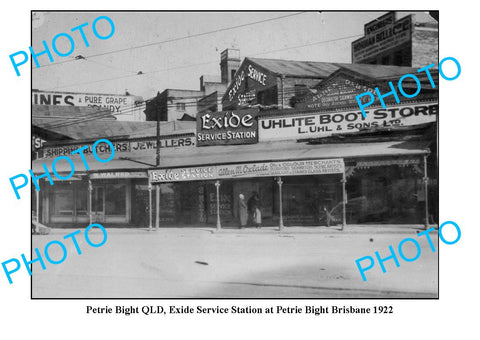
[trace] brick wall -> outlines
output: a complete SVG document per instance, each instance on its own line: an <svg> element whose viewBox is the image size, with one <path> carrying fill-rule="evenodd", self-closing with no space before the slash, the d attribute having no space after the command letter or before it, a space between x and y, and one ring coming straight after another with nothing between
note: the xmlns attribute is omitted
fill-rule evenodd
<svg viewBox="0 0 480 340"><path fill-rule="evenodd" d="M433 63L438 66L438 30L426 29L416 27L412 33L412 67L422 67Z"/></svg>

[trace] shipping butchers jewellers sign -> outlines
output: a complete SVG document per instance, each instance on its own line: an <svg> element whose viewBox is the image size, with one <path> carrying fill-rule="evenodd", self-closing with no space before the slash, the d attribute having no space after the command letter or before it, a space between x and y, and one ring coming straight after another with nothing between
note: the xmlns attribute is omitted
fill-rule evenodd
<svg viewBox="0 0 480 340"><path fill-rule="evenodd" d="M343 159L317 159L315 160L303 160L295 161L271 162L223 165L186 168L163 169L149 170L149 178L152 183L205 180L262 177L287 176L313 175L330 174L340 174L344 172L344 164Z"/></svg>
<svg viewBox="0 0 480 340"><path fill-rule="evenodd" d="M148 139L150 140L132 141L113 141L111 142L116 152L139 152L151 150L156 150L156 139ZM46 146L45 148L38 150L38 158L55 158L59 156L68 155L73 151L78 149L80 145L75 145L54 146ZM195 139L192 135L187 137L163 138L160 141L160 148L191 147L195 146ZM96 153L111 153L109 145L100 144L97 147ZM90 154L93 152L91 143L84 151L85 154Z"/></svg>
<svg viewBox="0 0 480 340"><path fill-rule="evenodd" d="M212 112L201 113L197 115L197 146L218 145L247 144L257 143L258 139L257 109L249 109L245 110Z"/></svg>
<svg viewBox="0 0 480 340"><path fill-rule="evenodd" d="M132 111L135 107L135 96L117 95L93 94L86 94L63 92L32 91L32 104L37 105L78 106L86 107L87 106L99 109L107 109L114 113L119 113L125 111Z"/></svg>
<svg viewBox="0 0 480 340"><path fill-rule="evenodd" d="M271 117L259 119L259 141L263 141L287 139L302 139L328 137L334 134L340 134L357 132L363 129L398 126L409 126L433 122L435 122L438 114L438 102L415 104L383 108L373 108L367 112L366 118L361 111L321 113L284 117Z"/></svg>

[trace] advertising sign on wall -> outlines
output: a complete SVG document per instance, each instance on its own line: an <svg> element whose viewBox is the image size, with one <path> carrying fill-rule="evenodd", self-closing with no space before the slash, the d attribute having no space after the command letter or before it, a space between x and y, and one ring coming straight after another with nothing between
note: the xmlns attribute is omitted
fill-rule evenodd
<svg viewBox="0 0 480 340"><path fill-rule="evenodd" d="M136 96L124 95L90 94L84 93L59 92L49 91L32 91L32 104L37 105L71 106L92 107L99 109L108 109L113 113L120 114L118 113L132 114L132 111L136 109L135 100Z"/></svg>
<svg viewBox="0 0 480 340"><path fill-rule="evenodd" d="M289 139L300 139L325 137L337 134L353 133L368 128L417 125L436 121L438 112L438 102L414 104L399 106L387 106L387 109L380 108L373 108L366 112L366 118L364 118L361 111L314 113L306 115L300 115L285 117L271 117L259 119L259 141L263 141Z"/></svg>
<svg viewBox="0 0 480 340"><path fill-rule="evenodd" d="M258 139L257 109L246 109L248 110L210 112L200 113L197 116L197 146L234 144L250 144L257 143Z"/></svg>
<svg viewBox="0 0 480 340"><path fill-rule="evenodd" d="M261 92L265 90L276 86L276 76L269 71L253 63L247 57L236 73L225 93L222 99L222 106L225 108L237 108L243 106L253 105L257 104L257 95Z"/></svg>
<svg viewBox="0 0 480 340"><path fill-rule="evenodd" d="M115 152L139 152L151 150L156 150L156 138L138 141L111 141L114 146ZM65 155L70 155L72 151L75 151L86 144L71 144L73 145L53 146L48 146L38 151L38 158L54 158ZM160 148L190 147L195 145L195 137L191 136L185 136L187 137L164 138L160 139ZM101 143L97 147L96 153L110 153L109 145ZM92 143L88 148L84 150L84 153L92 153Z"/></svg>
<svg viewBox="0 0 480 340"><path fill-rule="evenodd" d="M163 169L149 170L149 176L151 183L173 182L222 179L262 177L287 176L313 175L326 174L338 174L344 172L344 163L343 159L316 159L314 160L284 161L282 162L269 162L225 165L217 166L214 165L210 166L186 168Z"/></svg>
<svg viewBox="0 0 480 340"><path fill-rule="evenodd" d="M411 16L407 16L393 23L390 17L385 17L385 20L381 20L376 27L369 23L365 27L366 35L352 43L352 63L361 63L375 57L381 53L385 53L387 50L395 48L411 41L412 23Z"/></svg>
<svg viewBox="0 0 480 340"><path fill-rule="evenodd" d="M304 109L318 109L316 108L329 109L335 107L345 108L343 107L357 106L356 96L362 93L367 92L375 93L374 90L374 86L364 80L344 73L346 70L338 70L328 78L321 82L316 88L309 91L314 91L307 94L295 104L295 108Z"/></svg>
<svg viewBox="0 0 480 340"><path fill-rule="evenodd" d="M370 35L388 26L391 26L395 21L395 12L389 12L369 22L364 25L364 29L365 35Z"/></svg>

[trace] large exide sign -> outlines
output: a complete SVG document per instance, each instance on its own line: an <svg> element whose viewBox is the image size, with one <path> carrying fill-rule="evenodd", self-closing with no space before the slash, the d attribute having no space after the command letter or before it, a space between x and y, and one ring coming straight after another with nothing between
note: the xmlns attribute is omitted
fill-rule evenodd
<svg viewBox="0 0 480 340"><path fill-rule="evenodd" d="M211 112L201 113L197 115L197 146L234 144L252 144L258 142L257 117L258 109L248 109L246 110Z"/></svg>

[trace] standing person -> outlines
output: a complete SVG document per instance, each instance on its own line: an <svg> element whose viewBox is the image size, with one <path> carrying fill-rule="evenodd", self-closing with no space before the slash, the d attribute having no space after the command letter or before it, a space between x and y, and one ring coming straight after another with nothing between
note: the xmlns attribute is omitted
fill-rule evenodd
<svg viewBox="0 0 480 340"><path fill-rule="evenodd" d="M244 196L243 194L239 194L238 207L238 213L240 221L240 228L242 228L246 227L248 218L248 208L244 198Z"/></svg>
<svg viewBox="0 0 480 340"><path fill-rule="evenodd" d="M256 193L255 192L254 199L254 203L253 207L254 211L254 216L253 214L254 221L253 221L256 228L261 228L262 219L260 207L261 207L261 204L259 195Z"/></svg>

